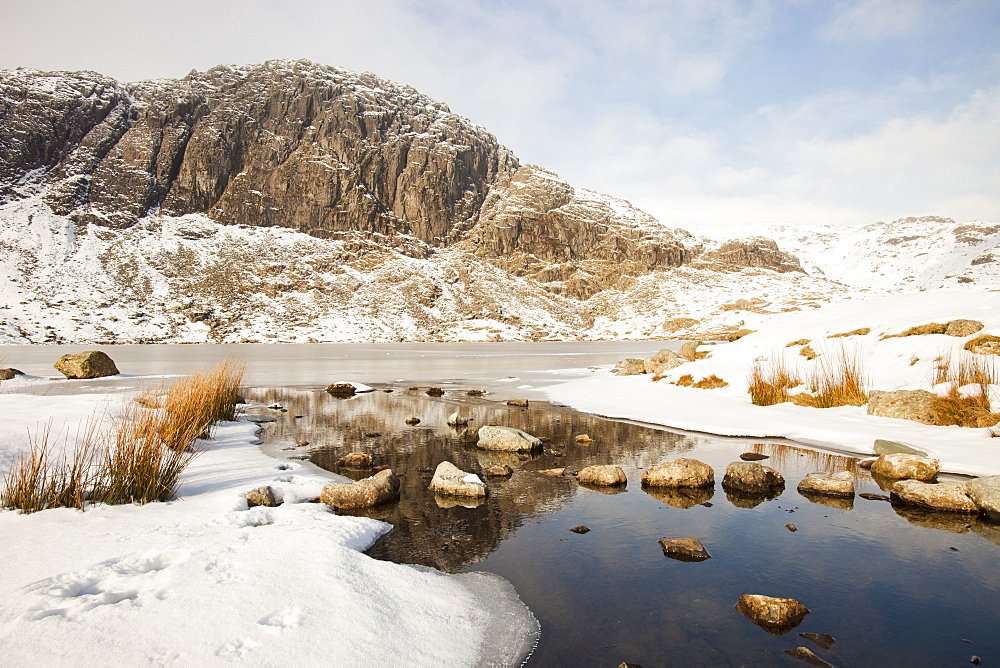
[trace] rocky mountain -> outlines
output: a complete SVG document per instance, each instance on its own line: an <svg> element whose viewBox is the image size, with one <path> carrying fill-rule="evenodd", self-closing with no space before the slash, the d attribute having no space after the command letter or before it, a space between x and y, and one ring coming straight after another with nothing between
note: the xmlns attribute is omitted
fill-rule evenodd
<svg viewBox="0 0 1000 668"><path fill-rule="evenodd" d="M776 313L864 295L867 285L835 282L767 237L714 241L666 226L622 200L574 187L549 170L521 163L493 135L408 86L306 61L271 61L261 65L215 68L178 79L123 84L93 72L53 73L22 69L0 71L0 340L10 342L251 341L360 341L719 337Z"/></svg>

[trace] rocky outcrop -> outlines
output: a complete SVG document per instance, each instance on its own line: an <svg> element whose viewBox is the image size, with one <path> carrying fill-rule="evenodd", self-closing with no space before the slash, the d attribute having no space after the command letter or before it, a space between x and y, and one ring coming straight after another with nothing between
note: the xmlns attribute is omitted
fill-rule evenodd
<svg viewBox="0 0 1000 668"><path fill-rule="evenodd" d="M686 231L661 226L651 217L623 201L573 187L554 173L532 164L519 168L507 181L501 181L484 202L478 221L468 238L480 254L515 274L532 277L557 293L583 300L615 283L623 276L634 276L658 268L677 267L689 262L701 252L701 244Z"/></svg>
<svg viewBox="0 0 1000 668"><path fill-rule="evenodd" d="M105 353L101 351L86 351L81 353L64 355L54 364L54 368L64 375L67 379L90 379L116 375L120 372L111 358Z"/></svg>
<svg viewBox="0 0 1000 668"><path fill-rule="evenodd" d="M275 507L279 505L273 493L272 489L268 486L263 486L244 495L248 508L261 506L268 507Z"/></svg>
<svg viewBox="0 0 1000 668"><path fill-rule="evenodd" d="M643 486L656 487L699 488L714 485L714 471L711 466L698 460L687 458L680 458L656 465L644 471L641 478Z"/></svg>
<svg viewBox="0 0 1000 668"><path fill-rule="evenodd" d="M745 239L736 239L725 242L717 249L703 254L693 266L697 266L730 271L754 267L768 269L781 273L794 272L805 273L796 257L779 249L775 241L762 237L752 237Z"/></svg>
<svg viewBox="0 0 1000 668"><path fill-rule="evenodd" d="M882 455L873 462L870 470L873 475L891 479L913 479L928 482L935 480L941 466L939 459L904 453L891 453Z"/></svg>
<svg viewBox="0 0 1000 668"><path fill-rule="evenodd" d="M447 106L406 87L377 77L304 61L278 61L242 67L220 66L179 79L121 84L95 73L44 73L27 70L6 71L0 77L0 133L22 138L4 153L0 179L5 196L17 196L12 186L32 170L42 168L55 210L72 215L77 222L125 228L153 209L170 214L205 213L221 223L291 227L320 237L355 231L392 236L405 233L433 246L447 243L457 223L474 218L493 184L514 174L518 160L489 133L450 112Z"/></svg>

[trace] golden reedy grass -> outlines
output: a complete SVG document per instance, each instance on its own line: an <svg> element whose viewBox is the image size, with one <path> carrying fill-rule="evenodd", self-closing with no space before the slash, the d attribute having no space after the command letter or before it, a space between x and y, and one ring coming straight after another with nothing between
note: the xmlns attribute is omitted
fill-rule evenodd
<svg viewBox="0 0 1000 668"><path fill-rule="evenodd" d="M110 503L144 503L170 499L184 470L200 451L193 447L197 439L209 436L210 427L217 421L234 419L236 401L245 366L227 360L217 367L202 370L173 384L160 404L149 392L126 404L124 414L106 431L97 433L98 419L92 419L78 436L71 457L64 453L55 463L51 454L56 444L51 435L51 423L30 441L30 451L21 456L12 467L0 498L0 505L28 512L59 506L84 508L86 501Z"/></svg>
<svg viewBox="0 0 1000 668"><path fill-rule="evenodd" d="M801 382L795 373L789 370L783 358L777 360L773 360L765 367L762 360L755 360L748 381L748 391L754 405L763 406L772 405L789 401L788 388L798 386Z"/></svg>

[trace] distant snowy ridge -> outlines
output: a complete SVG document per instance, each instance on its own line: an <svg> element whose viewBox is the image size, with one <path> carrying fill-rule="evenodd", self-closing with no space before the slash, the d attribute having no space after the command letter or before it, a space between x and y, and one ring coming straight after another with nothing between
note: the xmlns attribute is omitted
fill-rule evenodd
<svg viewBox="0 0 1000 668"><path fill-rule="evenodd" d="M933 216L874 223L860 227L833 226L757 225L750 231L776 240L779 246L800 258L807 272L849 285L893 292L904 292L956 287L1000 288L1000 224L979 221L963 222Z"/></svg>

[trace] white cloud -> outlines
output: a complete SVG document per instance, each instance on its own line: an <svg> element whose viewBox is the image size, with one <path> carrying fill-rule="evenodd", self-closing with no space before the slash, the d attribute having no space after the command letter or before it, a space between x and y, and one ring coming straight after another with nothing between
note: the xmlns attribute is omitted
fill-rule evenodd
<svg viewBox="0 0 1000 668"><path fill-rule="evenodd" d="M857 0L853 2L840 2L836 4L834 19L820 31L820 36L833 41L852 42L894 40L913 36L925 29L929 24L932 12L925 0Z"/></svg>

